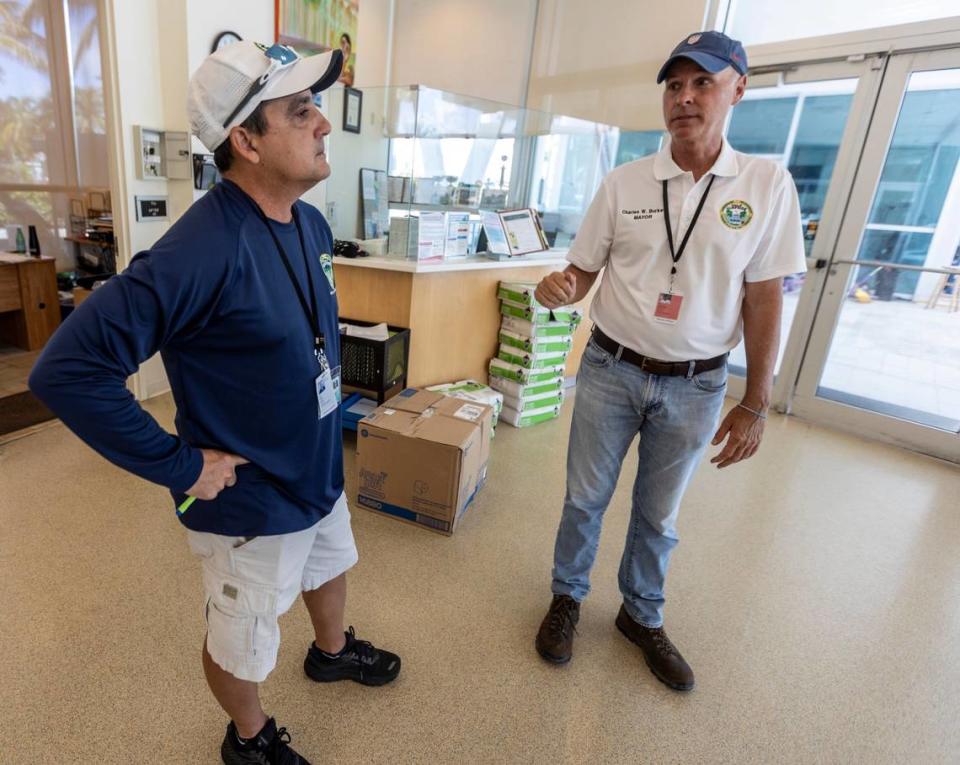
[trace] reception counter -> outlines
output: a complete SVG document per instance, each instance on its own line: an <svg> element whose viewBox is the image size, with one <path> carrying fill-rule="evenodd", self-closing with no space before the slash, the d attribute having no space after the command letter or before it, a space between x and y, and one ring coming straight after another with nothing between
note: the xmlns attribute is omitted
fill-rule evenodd
<svg viewBox="0 0 960 765"><path fill-rule="evenodd" d="M386 257L334 258L334 266L340 314L343 319L386 323L411 328L408 385L422 386L470 378L486 382L488 361L497 353L500 317L497 290L500 281L536 282L552 271L562 270L566 266L565 251L553 251L540 255L500 261L477 257L434 263L425 263ZM589 333L589 323L586 319L577 331L566 369L566 376L575 376ZM586 312L592 293L578 306Z"/></svg>

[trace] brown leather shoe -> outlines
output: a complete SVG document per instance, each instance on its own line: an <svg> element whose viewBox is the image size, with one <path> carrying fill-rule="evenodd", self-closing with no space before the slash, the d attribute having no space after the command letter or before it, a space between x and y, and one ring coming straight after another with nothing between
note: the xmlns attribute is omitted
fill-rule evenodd
<svg viewBox="0 0 960 765"><path fill-rule="evenodd" d="M693 671L667 636L663 628L648 628L634 621L622 605L616 619L616 626L630 641L640 647L648 667L659 680L675 690L686 691L693 689L695 683Z"/></svg>
<svg viewBox="0 0 960 765"><path fill-rule="evenodd" d="M580 604L572 598L566 595L554 595L548 612L541 623L535 642L536 648L541 657L555 664L564 664L570 661L572 654L573 638L579 618Z"/></svg>

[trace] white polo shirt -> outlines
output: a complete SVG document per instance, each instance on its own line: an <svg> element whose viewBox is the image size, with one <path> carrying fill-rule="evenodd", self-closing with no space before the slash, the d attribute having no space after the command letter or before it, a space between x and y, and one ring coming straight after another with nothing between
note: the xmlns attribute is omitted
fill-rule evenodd
<svg viewBox="0 0 960 765"><path fill-rule="evenodd" d="M656 154L618 167L606 176L586 215L568 255L569 263L592 273L606 267L591 309L591 318L604 333L622 345L659 360L684 361L710 358L731 351L742 339L741 309L746 282L757 282L806 271L797 192L789 172L775 162L737 152L724 140L720 155L711 170L695 183L692 173L681 170L672 159L669 142ZM679 247L712 176L717 176L678 265L673 290L684 297L675 323L655 317L659 296L669 290L672 261L664 221L662 181L668 180L668 196L675 249Z"/></svg>

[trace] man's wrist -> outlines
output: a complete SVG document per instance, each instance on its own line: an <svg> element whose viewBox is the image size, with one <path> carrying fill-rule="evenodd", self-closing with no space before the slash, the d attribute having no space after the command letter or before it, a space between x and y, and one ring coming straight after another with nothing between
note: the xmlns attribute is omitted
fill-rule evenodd
<svg viewBox="0 0 960 765"><path fill-rule="evenodd" d="M740 403L745 407L765 413L770 409L770 395L760 395L752 394L748 391L746 395L742 398Z"/></svg>
<svg viewBox="0 0 960 765"><path fill-rule="evenodd" d="M758 418L758 419L765 420L767 419L767 415L765 410L761 410L755 409L746 405L742 403L738 403L736 406L738 409L743 410Z"/></svg>

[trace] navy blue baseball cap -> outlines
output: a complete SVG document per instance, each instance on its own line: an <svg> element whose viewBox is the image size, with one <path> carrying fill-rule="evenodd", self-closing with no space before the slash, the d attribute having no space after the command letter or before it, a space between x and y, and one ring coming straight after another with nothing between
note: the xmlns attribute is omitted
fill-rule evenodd
<svg viewBox="0 0 960 765"><path fill-rule="evenodd" d="M659 71L657 83L663 82L672 63L681 57L692 60L707 72L715 74L730 66L743 76L747 73L747 56L741 43L719 32L713 31L706 31L690 35L674 48L670 56Z"/></svg>

